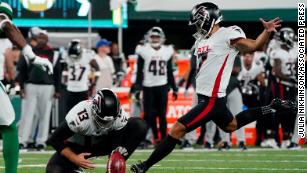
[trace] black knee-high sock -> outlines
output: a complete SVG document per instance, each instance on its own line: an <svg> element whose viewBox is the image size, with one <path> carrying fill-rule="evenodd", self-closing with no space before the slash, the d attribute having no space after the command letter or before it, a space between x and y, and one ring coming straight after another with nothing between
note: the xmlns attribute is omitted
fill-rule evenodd
<svg viewBox="0 0 307 173"><path fill-rule="evenodd" d="M148 169L156 163L163 159L165 157L170 153L171 153L173 149L174 149L176 145L179 141L179 140L172 137L173 136L168 135L165 139L162 140L160 144L158 144L158 145L149 158L144 162L147 168Z"/></svg>
<svg viewBox="0 0 307 173"><path fill-rule="evenodd" d="M246 110L241 112L236 116L237 124L237 129L239 129L244 126L256 120L263 115L270 114L273 112L272 108L268 106L262 106L264 107L255 108Z"/></svg>

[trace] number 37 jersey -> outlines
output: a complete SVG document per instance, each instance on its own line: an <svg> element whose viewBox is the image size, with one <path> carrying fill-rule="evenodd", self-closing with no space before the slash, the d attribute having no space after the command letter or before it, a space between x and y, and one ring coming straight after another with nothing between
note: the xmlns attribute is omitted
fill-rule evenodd
<svg viewBox="0 0 307 173"><path fill-rule="evenodd" d="M74 59L67 57L66 61L68 70L68 75L67 90L73 92L78 92L87 91L89 87L89 75L91 71L91 68L90 63L94 58L95 53L93 51L89 50L83 50L80 59Z"/></svg>
<svg viewBox="0 0 307 173"><path fill-rule="evenodd" d="M171 59L173 54L174 54L174 50L172 46L164 45L162 45L160 49L156 50L157 49L152 48L150 44L144 44L146 45L138 46L136 49L136 54L140 55L139 56L138 58L143 58L144 62L143 71L143 81L142 85L146 87L150 87L166 85L168 83L167 74L167 64L170 59Z"/></svg>
<svg viewBox="0 0 307 173"><path fill-rule="evenodd" d="M72 131L78 135L91 136L99 136L108 134L108 132L115 130L119 130L123 128L127 123L128 119L128 114L123 110L121 110L121 114L120 115L113 123L109 128L100 128L95 124L95 120L93 118L92 111L91 106L92 108L92 102L91 100L87 100L79 103L70 110L65 119L68 125L71 130Z"/></svg>

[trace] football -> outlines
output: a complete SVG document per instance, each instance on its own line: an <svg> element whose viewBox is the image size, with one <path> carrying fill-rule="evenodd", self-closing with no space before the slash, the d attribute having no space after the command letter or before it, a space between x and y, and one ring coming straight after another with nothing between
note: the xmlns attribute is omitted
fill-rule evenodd
<svg viewBox="0 0 307 173"><path fill-rule="evenodd" d="M125 173L126 167L126 165L125 160L119 152L114 152L109 158L107 165L107 173Z"/></svg>

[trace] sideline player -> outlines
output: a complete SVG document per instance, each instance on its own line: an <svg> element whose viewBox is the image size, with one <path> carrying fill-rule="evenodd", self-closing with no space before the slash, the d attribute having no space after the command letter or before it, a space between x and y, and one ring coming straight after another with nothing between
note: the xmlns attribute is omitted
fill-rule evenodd
<svg viewBox="0 0 307 173"><path fill-rule="evenodd" d="M152 130L155 142L158 143L159 139L156 118L159 117L161 139L165 138L167 134L167 128L166 113L168 97L168 93L170 86L173 91L173 96L176 101L177 97L177 92L178 90L174 80L172 64L172 59L174 52L173 46L163 44L165 40L165 35L163 31L160 27L152 27L148 32L146 36L147 43L144 44L137 47L136 52L138 56L137 63L137 74L136 81L133 87L137 90L143 90L143 94L144 118Z"/></svg>
<svg viewBox="0 0 307 173"><path fill-rule="evenodd" d="M11 103L9 98L6 93L3 85L0 81L0 100L1 104L0 115L0 132L3 138L3 155L5 163L5 173L17 173L18 156L19 150L18 134L15 122L14 123L15 115L14 110ZM13 17L13 13L12 9L9 4L0 1L0 33L1 37L4 36L8 38L12 43L22 50L22 54L26 57L28 61L41 68L42 70L49 71L49 73L52 73L53 68L51 63L46 59L36 56L33 52L31 47L27 43L25 39L19 30L12 22Z"/></svg>
<svg viewBox="0 0 307 173"><path fill-rule="evenodd" d="M123 157L127 160L141 142L145 138L147 127L144 121L136 117L129 118L126 112L121 107L118 99L114 92L108 89L102 89L97 91L96 95L91 100L82 101L70 110L65 119L66 119L55 131L47 141L56 151L49 161L46 169L46 173L75 173L76 170L85 169L94 169L94 163L87 159L92 157L108 155L112 153L112 151L119 151Z"/></svg>
<svg viewBox="0 0 307 173"><path fill-rule="evenodd" d="M264 116L274 111L279 111L285 109L291 109L295 103L278 99L273 100L270 105L251 109L241 112L234 117L226 107L226 90L233 66L234 60L238 52L252 52L262 47L269 38L270 34L275 31L280 26L281 20L277 18L267 22L260 18L265 30L260 34L256 40L247 39L242 29L238 26L224 27L220 27L219 23L222 21L222 16L218 6L210 2L206 2L194 6L191 12L190 21L190 25L195 26L198 32L193 36L197 37L195 53L197 57L196 92L198 95L198 104L186 114L177 121L172 128L169 134L156 148L146 161L137 163L132 165L131 170L137 173L144 173L151 167L172 152L178 142L186 133L191 131L203 124L207 123L208 121L212 120L222 129L227 132L232 132L258 119L259 117Z"/></svg>
<svg viewBox="0 0 307 173"><path fill-rule="evenodd" d="M297 97L297 80L296 76L297 54L292 53L294 45L295 35L294 31L291 28L285 27L276 33L276 40L278 44L276 48L272 50L270 59L270 63L272 67L271 73L275 77L275 81L271 83L271 91L273 98L279 97L283 99L291 100L291 101L295 102ZM296 113L292 112L283 111L278 114L278 124L275 125L275 129L276 136L278 133L279 122L281 124L283 131L283 140L281 146L282 148L286 148L290 144L290 140L292 133L294 129L294 125L296 116Z"/></svg>
<svg viewBox="0 0 307 173"><path fill-rule="evenodd" d="M99 67L95 59L94 60L95 53L91 50L81 48L80 40L74 39L69 44L66 61L67 66L66 67L66 71L68 72L67 77L67 88L68 94L67 92L66 113L67 113L77 104L81 101L88 99L89 93L93 92L88 90L95 87L96 82L100 74ZM89 76L92 71L95 75L95 79L91 83L91 87L89 87L90 83Z"/></svg>

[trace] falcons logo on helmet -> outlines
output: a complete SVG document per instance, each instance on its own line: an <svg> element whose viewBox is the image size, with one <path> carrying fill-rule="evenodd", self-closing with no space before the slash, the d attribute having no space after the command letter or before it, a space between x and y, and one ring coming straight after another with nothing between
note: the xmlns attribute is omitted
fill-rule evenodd
<svg viewBox="0 0 307 173"><path fill-rule="evenodd" d="M197 8L195 12L193 12L194 16L193 14L193 19L191 24L193 24L200 20L203 21L208 21L210 20L210 16L208 10L207 12L206 7L202 6L198 8Z"/></svg>

